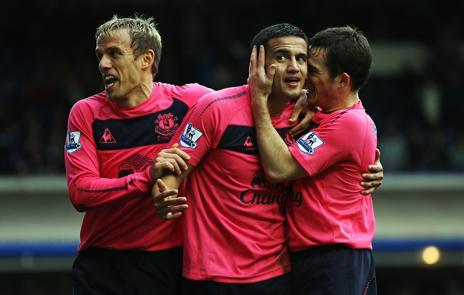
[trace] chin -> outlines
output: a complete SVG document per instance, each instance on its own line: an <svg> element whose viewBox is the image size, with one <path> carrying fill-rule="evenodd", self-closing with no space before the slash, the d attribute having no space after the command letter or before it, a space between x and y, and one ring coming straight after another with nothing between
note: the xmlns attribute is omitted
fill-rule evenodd
<svg viewBox="0 0 464 295"><path fill-rule="evenodd" d="M289 97L291 101L297 101L299 99L301 92L301 90L297 91L290 91L292 92L288 93L288 97Z"/></svg>
<svg viewBox="0 0 464 295"><path fill-rule="evenodd" d="M109 100L115 102L120 100L120 96L118 96L113 93L111 93L107 92L107 96Z"/></svg>

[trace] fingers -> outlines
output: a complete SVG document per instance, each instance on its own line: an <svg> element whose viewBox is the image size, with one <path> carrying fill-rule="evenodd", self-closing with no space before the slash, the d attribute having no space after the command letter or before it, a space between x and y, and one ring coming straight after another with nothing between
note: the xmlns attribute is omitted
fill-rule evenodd
<svg viewBox="0 0 464 295"><path fill-rule="evenodd" d="M375 190L381 186L383 180L383 176L382 179L376 180L364 181L360 183L364 188L365 189L360 192L365 195L373 193ZM366 177L363 178L367 179ZM368 173L367 175L369 175Z"/></svg>
<svg viewBox="0 0 464 295"><path fill-rule="evenodd" d="M370 188L375 188L379 186L382 182L382 180L374 180L370 181L364 181L360 183L363 187L367 189Z"/></svg>
<svg viewBox="0 0 464 295"><path fill-rule="evenodd" d="M168 190L168 188L162 179L157 179L156 184L160 193L162 193Z"/></svg>
<svg viewBox="0 0 464 295"><path fill-rule="evenodd" d="M304 118L296 125L289 131L289 135L293 137L297 136L303 132L309 125L313 116L314 116L314 112L306 111Z"/></svg>
<svg viewBox="0 0 464 295"><path fill-rule="evenodd" d="M375 163L380 163L380 157L381 153L379 148L376 148L375 159Z"/></svg>
<svg viewBox="0 0 464 295"><path fill-rule="evenodd" d="M300 114L305 113L307 110L307 101L306 103L307 97L307 93L306 89L303 89L296 103L295 103L293 111L291 116L289 120L291 122L296 122L298 119ZM312 119L312 114L311 117Z"/></svg>
<svg viewBox="0 0 464 295"><path fill-rule="evenodd" d="M153 195L153 200L155 204L162 204L166 199L169 200L176 198L176 196L178 192L176 189L173 189L163 188L166 189L162 192L160 192L154 196Z"/></svg>
<svg viewBox="0 0 464 295"><path fill-rule="evenodd" d="M169 212L167 213L162 215L161 218L165 220L173 220L179 218L182 214L182 212L177 212L175 213Z"/></svg>
<svg viewBox="0 0 464 295"><path fill-rule="evenodd" d="M154 202L154 206L157 212L161 217L162 219L169 220L179 218L182 214L182 212L188 208L187 199L184 197L164 197L163 199L161 194L157 197L158 201Z"/></svg>
<svg viewBox="0 0 464 295"><path fill-rule="evenodd" d="M258 63L258 68L259 74L263 75L263 77L266 73L265 72L265 50L263 45L261 45L259 46Z"/></svg>
<svg viewBox="0 0 464 295"><path fill-rule="evenodd" d="M250 57L249 66L249 72L248 83L250 79L250 78L253 74L256 67L256 57L257 51L256 46L253 46L252 52Z"/></svg>
<svg viewBox="0 0 464 295"><path fill-rule="evenodd" d="M159 171L166 171L173 172L178 175L180 175L181 174L183 170L187 170L188 167L186 163L180 158L166 158L158 157L154 165L155 165L155 169Z"/></svg>
<svg viewBox="0 0 464 295"><path fill-rule="evenodd" d="M360 192L364 195L372 194L376 188L371 188L367 189Z"/></svg>
<svg viewBox="0 0 464 295"><path fill-rule="evenodd" d="M186 153L178 148L177 147L177 143L170 148L161 150L158 154L154 164L155 175L162 175L163 171L167 171L174 172L179 176L183 171L188 170L188 166L186 161L190 159L190 156Z"/></svg>
<svg viewBox="0 0 464 295"><path fill-rule="evenodd" d="M368 166L368 171L371 173L381 173L383 178L383 167L380 162L379 164L371 165Z"/></svg>
<svg viewBox="0 0 464 295"><path fill-rule="evenodd" d="M300 113L303 111L303 107L301 105L297 104L295 104L295 105L292 112L291 117L289 119L290 122L296 122L299 117Z"/></svg>
<svg viewBox="0 0 464 295"><path fill-rule="evenodd" d="M157 179L156 185L158 190L153 198L153 203L155 208L157 212L161 217L161 218L166 220L170 220L178 218L182 215L182 211L188 208L187 199L186 197L177 197L178 190L173 189L169 189L161 179Z"/></svg>
<svg viewBox="0 0 464 295"><path fill-rule="evenodd" d="M166 200L162 202L154 203L154 206L156 210L160 215L164 215L166 213L170 212L172 213L179 212L183 211L188 208L187 199L184 197L175 197L177 198L170 199L166 199Z"/></svg>
<svg viewBox="0 0 464 295"><path fill-rule="evenodd" d="M159 153L162 157L168 157L176 155L184 160L189 160L190 158L190 157L187 153L182 150L176 147L179 145L176 143L170 148L166 149L162 149Z"/></svg>
<svg viewBox="0 0 464 295"><path fill-rule="evenodd" d="M380 172L372 173L363 173L362 176L365 179L363 180L370 181L383 180L384 178L383 172L381 170Z"/></svg>

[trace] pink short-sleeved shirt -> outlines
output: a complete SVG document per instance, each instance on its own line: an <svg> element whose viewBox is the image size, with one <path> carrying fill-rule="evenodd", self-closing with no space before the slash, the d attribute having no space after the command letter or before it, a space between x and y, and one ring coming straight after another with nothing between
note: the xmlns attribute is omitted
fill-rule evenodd
<svg viewBox="0 0 464 295"><path fill-rule="evenodd" d="M259 161L248 86L242 86L225 89L206 95L189 113L182 126L177 141L182 149L191 156L189 163L196 167L186 179L184 194L188 197L189 208L185 212L183 276L193 280L207 280L230 283L250 283L264 280L284 274L290 270L286 240L284 211L283 207L289 195L289 185L267 183ZM279 118L273 118L273 124L285 139L290 128L289 117L293 107L289 104Z"/></svg>
<svg viewBox="0 0 464 295"><path fill-rule="evenodd" d="M296 181L293 186L294 194L302 196L302 202L288 205L287 213L289 228L288 233L290 252L299 251L311 246L326 245L341 243L353 248L363 248L372 249L372 241L375 230L375 220L372 199L371 195L362 195L361 176L374 161L377 142L375 125L370 117L366 113L361 101L350 108L340 110L330 114L318 113L313 120L315 127L301 137L289 148L292 155L310 176Z"/></svg>

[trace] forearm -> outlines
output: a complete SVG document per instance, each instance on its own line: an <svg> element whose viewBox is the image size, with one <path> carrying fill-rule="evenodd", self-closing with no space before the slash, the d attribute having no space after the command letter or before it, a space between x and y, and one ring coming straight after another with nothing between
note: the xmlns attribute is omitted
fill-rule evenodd
<svg viewBox="0 0 464 295"><path fill-rule="evenodd" d="M177 190L180 186L182 182L193 169L194 167L188 164L188 169L183 171L180 175L174 174L167 174L163 176L160 178L168 189L173 190ZM155 182L151 190L151 192L152 198L156 196L160 193L158 185L157 186Z"/></svg>
<svg viewBox="0 0 464 295"><path fill-rule="evenodd" d="M254 99L252 105L253 112L255 123L257 140L261 162L265 173L268 180L273 183L286 181L292 178L293 171L295 171L300 167L290 153L287 146L273 126L270 114L267 105L264 100L258 99Z"/></svg>
<svg viewBox="0 0 464 295"><path fill-rule="evenodd" d="M79 211L83 211L128 197L145 196L153 184L153 180L151 178L149 169L148 168L143 171L139 172L119 178L104 178L92 175L89 173L76 174L71 176L69 172L67 176L68 183L68 187L71 201L74 207Z"/></svg>

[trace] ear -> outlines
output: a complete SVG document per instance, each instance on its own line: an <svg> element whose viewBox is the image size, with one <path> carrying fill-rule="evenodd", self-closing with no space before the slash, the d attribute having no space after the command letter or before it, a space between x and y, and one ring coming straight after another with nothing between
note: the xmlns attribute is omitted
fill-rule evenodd
<svg viewBox="0 0 464 295"><path fill-rule="evenodd" d="M142 55L142 69L149 68L151 69L152 65L154 62L155 54L153 50L151 48L144 53Z"/></svg>
<svg viewBox="0 0 464 295"><path fill-rule="evenodd" d="M351 89L351 78L349 74L345 72L344 72L339 75L337 81L338 79L338 84L340 88L346 88Z"/></svg>

